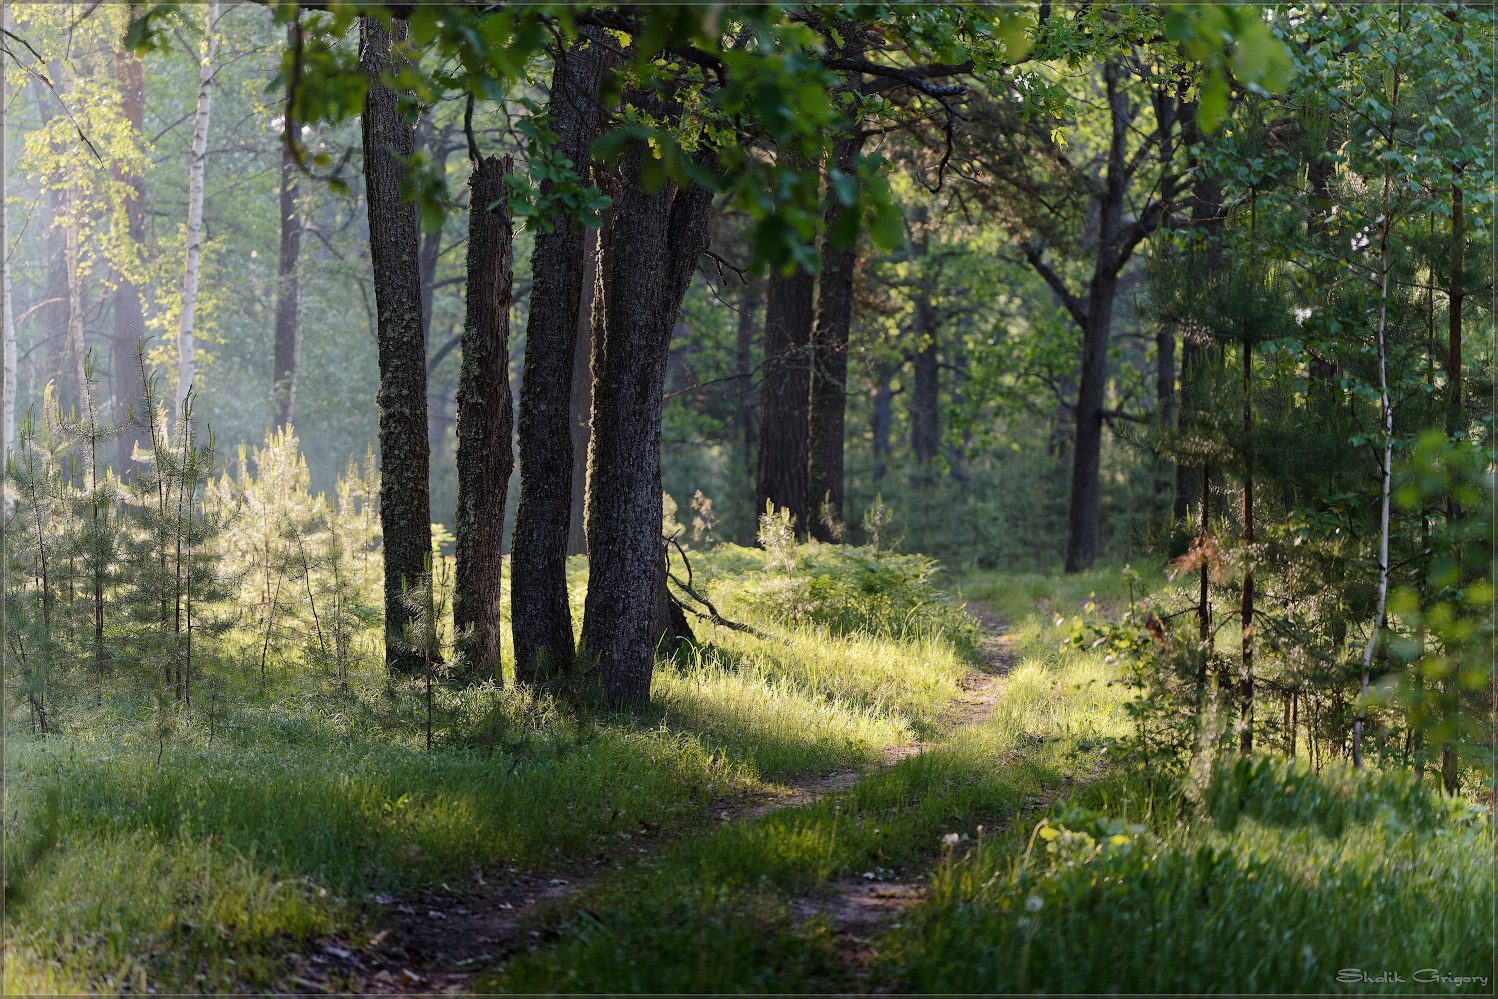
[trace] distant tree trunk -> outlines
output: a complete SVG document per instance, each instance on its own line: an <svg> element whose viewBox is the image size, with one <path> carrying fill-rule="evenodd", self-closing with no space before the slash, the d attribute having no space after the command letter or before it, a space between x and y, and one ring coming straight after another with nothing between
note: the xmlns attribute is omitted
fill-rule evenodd
<svg viewBox="0 0 1498 999"><path fill-rule="evenodd" d="M464 640L471 679L503 679L500 663L502 616L501 576L505 503L514 460L511 447L513 406L508 375L508 330L512 283L513 246L510 213L504 179L510 171L510 160L491 157L476 163L470 182L466 315L462 336L462 361L457 392L457 466L456 559L454 626L460 636L473 629Z"/></svg>
<svg viewBox="0 0 1498 999"><path fill-rule="evenodd" d="M85 373L85 356L83 306L83 275L80 270L80 231L83 221L79 216L79 194L76 184L69 187L68 195L70 220L65 233L65 255L68 295L68 315L65 354L64 390L61 397L64 411L81 415L86 408L87 379Z"/></svg>
<svg viewBox="0 0 1498 999"><path fill-rule="evenodd" d="M1070 574L1090 568L1096 556L1100 491L1100 464L1110 329L1119 271L1127 259L1123 217L1130 176L1126 161L1131 114L1119 64L1111 60L1104 65L1104 78L1110 115L1111 131L1105 179L1105 195L1101 198L1097 255L1083 312L1078 318L1083 332L1081 367L1075 416L1076 422L1065 569Z"/></svg>
<svg viewBox="0 0 1498 999"><path fill-rule="evenodd" d="M764 512L767 501L791 511L795 532L802 536L808 527L808 451L810 375L810 343L813 321L815 276L799 266L790 276L775 272L768 281L760 405L761 418L756 490L756 515Z"/></svg>
<svg viewBox="0 0 1498 999"><path fill-rule="evenodd" d="M1245 475L1243 489L1243 522L1244 568L1240 601L1241 669L1239 680L1240 734L1240 751L1245 756L1251 755L1253 747L1254 703L1254 676L1253 671L1255 644L1254 614L1255 610L1255 585L1253 561L1254 529L1254 455L1250 436L1252 424L1251 372L1252 366L1252 345L1245 340L1242 350L1242 424L1244 439Z"/></svg>
<svg viewBox="0 0 1498 999"><path fill-rule="evenodd" d="M0 440L0 464L4 461L14 443L15 429L14 419L17 384L17 348L13 306L13 295L9 255L10 249L8 218L5 147L7 98L5 85L6 55L4 48L0 46L0 339L3 343L3 379L0 383L0 432L4 433ZM0 29L9 30L9 2L0 0ZM3 632L3 608L0 608L0 632ZM0 661L3 661L3 649L0 649ZM0 510L0 516L8 511Z"/></svg>
<svg viewBox="0 0 1498 999"><path fill-rule="evenodd" d="M1222 184L1220 178L1206 167L1199 155L1202 141L1194 106L1188 104L1181 113L1182 143L1191 153L1195 177L1190 198L1191 208L1191 225L1205 246L1208 268L1215 268L1219 264L1223 208ZM1188 332L1183 337L1180 364L1178 426L1183 432L1191 426L1200 402L1196 397L1199 390L1198 381L1205 372L1209 356L1206 345ZM1189 510L1198 503L1198 492L1202 488L1196 467L1189 463L1177 464L1173 515L1176 520L1184 520Z"/></svg>
<svg viewBox="0 0 1498 999"><path fill-rule="evenodd" d="M810 515L810 535L822 542L841 541L844 512L844 445L846 404L847 356L853 309L853 288L856 266L856 245L839 249L829 237L824 237L822 249L822 272L819 280L816 323L813 333L809 414L809 460L807 509ZM834 141L833 156L838 169L846 174L852 172L863 140L858 137L841 137ZM828 233L833 230L843 209L837 198L829 196L824 218ZM741 331L741 367L745 365Z"/></svg>
<svg viewBox="0 0 1498 999"><path fill-rule="evenodd" d="M931 465L937 456L940 443L939 418L939 333L934 308L928 296L920 295L915 302L917 345L913 358L912 390L910 400L911 444L917 467L914 484L919 488L928 488L936 484Z"/></svg>
<svg viewBox="0 0 1498 999"><path fill-rule="evenodd" d="M587 555L586 528L587 460L591 433L592 383L591 373L593 306L598 274L599 230L589 228L584 233L584 266L570 389L571 400L569 414L572 443L572 475L567 555Z"/></svg>
<svg viewBox="0 0 1498 999"><path fill-rule="evenodd" d="M971 479L967 467L968 450L971 443L971 435L968 429L964 428L959 441L951 441L944 447L951 476L964 490L971 485ZM964 385L968 370L968 355L963 351L955 357L952 366L949 394L953 411L959 410L964 404ZM972 317L965 315L959 319L959 326L966 326Z"/></svg>
<svg viewBox="0 0 1498 999"><path fill-rule="evenodd" d="M1156 334L1157 369L1156 374L1156 420L1160 431L1166 433L1174 429L1175 420L1176 380L1175 354L1176 350L1176 327L1170 323L1162 323ZM1172 463L1162 458L1159 462L1153 486L1153 515L1157 521L1164 519L1168 492L1171 488L1173 479L1178 481L1178 465L1176 475L1172 475Z"/></svg>
<svg viewBox="0 0 1498 999"><path fill-rule="evenodd" d="M755 474L758 449L758 414L753 391L753 356L754 336L758 326L758 313L763 295L763 285L756 279L745 284L739 292L736 337L736 373L738 377L738 418L740 422L743 469L750 474Z"/></svg>
<svg viewBox="0 0 1498 999"><path fill-rule="evenodd" d="M893 424L893 377L897 369L894 365L882 364L876 370L871 426L872 450L875 463L873 477L876 482L882 480L886 474L891 453L891 439Z"/></svg>
<svg viewBox="0 0 1498 999"><path fill-rule="evenodd" d="M143 424L132 425L128 418L133 409L141 422L147 416L139 410L144 404L144 387L136 350L145 333L145 318L140 292L129 275L116 272L111 345L111 385L114 402L113 421L119 432L116 440L118 457L117 474L126 480L134 473L134 450L145 438ZM143 143L144 90L142 61L122 41L115 54L116 76L121 95L122 110L135 141ZM117 163L114 177L125 189L126 240L132 254L140 254L144 238L145 180L139 173L123 170ZM138 7L131 5L132 17Z"/></svg>
<svg viewBox="0 0 1498 999"><path fill-rule="evenodd" d="M424 586L431 552L426 375L418 265L418 223L416 207L402 198L406 161L414 152L414 129L403 121L394 94L385 79L396 71L394 45L405 40L408 25L394 18L388 31L378 18L364 16L361 20L361 61L369 82L361 123L370 241L376 299L380 385L378 394L381 461L380 511L383 541L387 666L395 673L416 674L424 669L424 656L407 645L404 634L412 616L402 599L403 591Z"/></svg>
<svg viewBox="0 0 1498 999"><path fill-rule="evenodd" d="M710 190L696 185L680 191L668 183L650 192L640 177L647 151L643 143L636 142L619 163L620 187L610 239L600 268L603 318L601 343L595 344L593 432L589 471L588 527L590 566L583 635L588 655L597 659L604 694L612 707L637 706L648 702L664 586L660 462L662 392L671 334L697 259L709 243ZM657 99L636 91L629 102L662 115Z"/></svg>
<svg viewBox="0 0 1498 999"><path fill-rule="evenodd" d="M586 273L584 226L559 214L538 230L532 257L532 282L519 411L519 493L512 544L512 627L517 679L533 684L566 670L573 661L574 641L567 588L566 569L574 471L571 385ZM559 151L586 177L589 149L600 127L598 93L607 58L598 36L585 33L556 62L553 75L551 110ZM542 197L551 189L549 181L542 184Z"/></svg>
<svg viewBox="0 0 1498 999"><path fill-rule="evenodd" d="M1463 196L1459 176L1452 184L1451 196L1452 214L1452 250L1448 316L1447 394L1446 430L1449 437L1454 437L1463 427L1462 392L1463 387L1462 350L1464 242L1464 217ZM1443 788L1449 795L1455 795L1458 788L1458 755L1455 740L1448 739L1442 746L1441 772ZM1454 719L1459 694L1455 677L1443 680L1443 694ZM1454 527L1461 513L1454 499L1447 497L1447 523Z"/></svg>
<svg viewBox="0 0 1498 999"><path fill-rule="evenodd" d="M302 225L298 203L299 169L291 148L282 150L280 169L280 239L277 276L277 293L273 353L273 389L275 401L275 427L290 426L294 417L301 333L300 329L301 309L298 267L302 234ZM290 117L291 110L288 106L285 112L288 117L285 126L289 134L295 134L298 125ZM296 25L288 25L288 45L295 45Z"/></svg>
<svg viewBox="0 0 1498 999"><path fill-rule="evenodd" d="M205 187L206 152L210 119L214 56L216 51L219 8L217 0L207 2L207 20L200 59L199 80L189 167L188 192L187 242L178 337L178 373L175 410L180 413L195 376L194 328L201 259L201 236Z"/></svg>

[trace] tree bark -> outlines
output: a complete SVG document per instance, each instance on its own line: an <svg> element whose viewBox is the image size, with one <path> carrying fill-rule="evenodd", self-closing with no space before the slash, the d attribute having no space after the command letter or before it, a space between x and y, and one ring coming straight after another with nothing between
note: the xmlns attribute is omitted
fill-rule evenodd
<svg viewBox="0 0 1498 999"><path fill-rule="evenodd" d="M573 431L569 416L572 377L586 268L584 228L575 220L559 214L547 219L551 231L538 230L532 258L533 273L519 410L519 493L512 545L512 627L517 679L534 684L571 667L575 643L567 591L566 567L574 474ZM590 147L600 125L598 90L607 65L603 45L585 33L557 62L553 73L551 106L559 151L586 177ZM543 197L552 189L549 181L542 184Z"/></svg>
<svg viewBox="0 0 1498 999"><path fill-rule="evenodd" d="M1176 329L1174 324L1162 323L1156 334L1156 419L1161 432L1169 433L1175 426L1176 374ZM1166 503L1173 481L1179 482L1179 465L1173 471L1171 463L1162 458L1157 469L1153 489L1153 516L1158 521L1164 519Z"/></svg>
<svg viewBox="0 0 1498 999"><path fill-rule="evenodd" d="M80 232L83 222L79 215L79 193L75 183L68 190L69 220L65 234L65 255L68 295L68 316L65 349L64 391L61 398L64 412L81 414L86 408L87 379L85 372L85 355L83 309L83 276L80 270Z"/></svg>
<svg viewBox="0 0 1498 999"><path fill-rule="evenodd" d="M195 356L194 331L201 258L201 236L203 212L207 142L210 120L214 56L216 51L219 8L217 0L207 2L207 19L199 67L199 82L189 165L187 239L180 319L177 342L178 356L176 411L180 414L195 377Z"/></svg>
<svg viewBox="0 0 1498 999"><path fill-rule="evenodd" d="M598 271L599 233L598 229L587 229L584 234L584 267L577 327L577 341L574 347L569 416L572 444L572 476L567 551L568 556L587 554L586 518L587 458L591 433L592 386L591 377L593 307Z"/></svg>
<svg viewBox="0 0 1498 999"><path fill-rule="evenodd" d="M134 473L134 449L146 439L142 422L132 422L129 417L134 410L137 421L143 421L146 415L140 411L145 399L144 384L137 358L138 345L145 335L145 319L141 295L130 275L116 271L113 307L113 328L111 340L111 383L113 398L113 421L117 431L117 474L126 481ZM122 110L135 141L143 143L144 89L142 60L122 42L115 54L116 76L121 95ZM126 246L133 257L143 252L144 233L145 179L137 172L124 170L116 163L115 179L125 187L124 209L126 225ZM131 5L132 17L137 8Z"/></svg>
<svg viewBox="0 0 1498 999"><path fill-rule="evenodd" d="M13 308L13 295L9 255L8 196L6 149L6 52L0 46L0 341L3 345L3 378L0 382L0 464L5 460L14 442L17 348ZM0 0L0 29L9 30L9 2ZM3 633L3 609L0 609L0 633ZM0 509L0 516L8 513L8 509ZM3 649L0 649L0 662L3 662ZM0 489L0 501L4 490Z"/></svg>
<svg viewBox="0 0 1498 999"><path fill-rule="evenodd" d="M791 510L795 533L804 535L808 525L808 465L810 372L810 343L813 321L815 276L799 267L789 276L775 272L768 281L760 406L761 418L756 490L756 516L764 512L767 502Z"/></svg>
<svg viewBox="0 0 1498 999"><path fill-rule="evenodd" d="M750 474L755 474L758 449L758 413L753 391L753 349L759 309L763 295L763 285L756 279L745 284L739 292L736 337L736 373L738 377L738 417L740 425L743 469Z"/></svg>
<svg viewBox="0 0 1498 999"><path fill-rule="evenodd" d="M504 178L510 171L510 160L490 157L476 164L470 182L466 315L462 335L462 361L457 392L457 464L456 559L454 631L463 637L470 679L501 679L502 592L501 579L505 503L514 461L511 447L513 402L510 391L508 334L513 252L510 214Z"/></svg>
<svg viewBox="0 0 1498 999"><path fill-rule="evenodd" d="M274 334L272 383L275 403L275 427L290 426L294 417L301 335L301 306L298 268L302 234L302 225L298 203L299 169L291 149L283 149L280 167L280 238L277 277L277 293ZM297 127L288 104L286 127L289 134L294 134ZM288 25L288 45L295 45L296 25Z"/></svg>
<svg viewBox="0 0 1498 999"><path fill-rule="evenodd" d="M424 655L406 646L405 632L412 615L402 599L403 591L422 588L427 581L431 552L426 376L418 266L418 221L416 207L402 198L406 159L414 153L414 129L402 120L396 95L385 81L394 70L395 46L406 39L407 23L394 18L388 30L377 17L362 17L361 22L361 61L369 82L361 122L370 240L376 300L380 384L378 393L381 476L380 509L384 566L386 661L392 672L414 674L424 670Z"/></svg>
<svg viewBox="0 0 1498 999"><path fill-rule="evenodd" d="M873 477L876 482L882 480L887 473L891 450L891 437L893 425L893 395L892 381L897 367L890 364L883 364L877 370L871 419L872 451L875 463Z"/></svg>
<svg viewBox="0 0 1498 999"><path fill-rule="evenodd" d="M1082 359L1075 416L1076 426L1065 570L1071 574L1092 567L1097 548L1103 409L1111 322L1118 272L1127 257L1121 252L1122 218L1129 178L1125 161L1130 120L1127 95L1121 84L1122 70L1112 61L1105 64L1104 73L1111 127L1104 195L1100 206L1099 243L1082 324L1083 338Z"/></svg>
<svg viewBox="0 0 1498 999"><path fill-rule="evenodd" d="M853 287L857 257L856 245L841 249L824 236L821 256L823 265L818 288L817 315L812 340L812 367L810 388L808 453L809 457L807 508L811 515L810 534L821 542L841 541L844 518L844 447L846 400L847 358L853 308ZM837 168L845 174L852 173L863 139L849 136L835 139L833 153ZM836 198L829 196L824 215L827 232L832 232L844 208ZM748 368L741 315L740 368Z"/></svg>
<svg viewBox="0 0 1498 999"><path fill-rule="evenodd" d="M910 402L911 446L917 467L914 484L919 488L929 488L936 484L931 466L938 454L940 442L939 417L939 329L934 307L927 294L917 295L915 306L915 318L918 341L912 364L913 372Z"/></svg>
<svg viewBox="0 0 1498 999"><path fill-rule="evenodd" d="M1254 647L1255 580L1253 563L1254 525L1254 456L1251 438L1252 420L1251 376L1252 370L1252 345L1245 340L1242 349L1242 427L1244 438L1245 476L1243 490L1243 522L1244 568L1240 601L1241 669L1239 679L1240 735L1240 750L1243 756L1251 755L1253 747Z"/></svg>
<svg viewBox="0 0 1498 999"><path fill-rule="evenodd" d="M597 660L604 695L612 707L640 706L649 699L663 582L663 560L660 453L664 378L671 334L697 259L709 243L710 191L696 184L681 191L667 183L650 192L641 180L641 165L649 152L637 141L622 159L616 212L601 268L602 314L601 342L595 344L593 433L589 469L588 533L591 561L582 637L589 656ZM660 116L664 112L655 98L636 92L629 101Z"/></svg>

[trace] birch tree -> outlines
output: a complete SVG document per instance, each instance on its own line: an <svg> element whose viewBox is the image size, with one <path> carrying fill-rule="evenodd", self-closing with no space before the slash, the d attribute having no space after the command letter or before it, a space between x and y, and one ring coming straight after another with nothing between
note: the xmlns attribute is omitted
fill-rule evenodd
<svg viewBox="0 0 1498 999"><path fill-rule="evenodd" d="M210 116L214 57L216 52L219 5L215 0L207 4L208 12L199 68L199 83L190 156L186 258L182 290L182 301L178 335L178 374L176 394L176 410L181 411L195 376L194 324L200 270L206 153Z"/></svg>

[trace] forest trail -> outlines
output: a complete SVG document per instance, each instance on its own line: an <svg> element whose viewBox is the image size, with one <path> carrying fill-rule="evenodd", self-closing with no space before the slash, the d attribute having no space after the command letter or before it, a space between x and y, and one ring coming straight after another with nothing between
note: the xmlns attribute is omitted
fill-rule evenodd
<svg viewBox="0 0 1498 999"><path fill-rule="evenodd" d="M525 923L538 909L578 893L613 872L613 854L601 853L594 860L543 874L509 869L454 886L446 882L409 897L375 896L384 913L371 918L378 927L361 945L342 937L328 938L293 959L298 969L286 981L290 992L427 995L462 994L471 989L473 974L521 947ZM882 869L832 884L821 895L797 899L792 906L803 919L820 914L833 928L837 946L850 968L865 969L873 955L867 939L925 896L924 881L887 881ZM979 623L982 662L960 680L960 690L940 717L942 736L986 722L1001 694L1005 678L1019 659L1012 635L987 603L969 600L965 609ZM847 767L781 785L775 794L738 803L721 803L712 809L720 823L752 821L774 811L803 806L854 787L861 778L941 744L941 738L887 746L872 764L860 770ZM631 845L621 849L644 854L671 844L664 837L647 849Z"/></svg>

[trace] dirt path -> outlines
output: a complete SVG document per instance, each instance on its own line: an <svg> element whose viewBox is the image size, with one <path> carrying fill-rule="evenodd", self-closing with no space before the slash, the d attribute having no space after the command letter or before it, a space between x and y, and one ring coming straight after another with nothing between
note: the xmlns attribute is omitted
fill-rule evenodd
<svg viewBox="0 0 1498 999"><path fill-rule="evenodd" d="M620 850L650 852L666 838L647 835L568 869L541 874L510 869L481 873L465 884L444 883L412 897L376 896L378 931L323 939L313 950L295 956L295 972L287 979L288 991L311 993L412 994L461 994L471 990L473 975L523 946L527 923L541 909L581 891L614 870ZM925 896L924 882L883 880L893 873L881 870L829 886L830 890L793 902L798 912L808 918L819 912L833 925L837 946L851 967L866 967L873 956L868 940ZM945 732L984 722L996 705L1006 676L1019 657L1012 640L987 604L968 602L967 609L980 623L984 662L961 680L959 693L941 720ZM721 822L753 820L773 811L805 805L853 787L864 775L918 754L937 743L911 742L886 748L874 765L862 771L846 767L785 786L789 792L741 803L725 802L715 809Z"/></svg>

